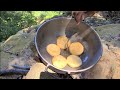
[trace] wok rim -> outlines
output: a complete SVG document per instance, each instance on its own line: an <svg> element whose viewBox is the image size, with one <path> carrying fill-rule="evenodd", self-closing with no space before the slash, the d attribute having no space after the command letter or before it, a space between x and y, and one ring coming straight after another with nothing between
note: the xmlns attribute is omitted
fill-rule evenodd
<svg viewBox="0 0 120 90"><path fill-rule="evenodd" d="M41 24L40 25L37 30L35 37L35 44L37 51L40 56L47 64L47 66L50 66L54 68L63 72L67 72L68 74L73 73L78 73L83 72L90 69L97 64L100 59L102 56L103 52L103 48L101 39L97 32L93 29L93 27L83 22L80 22L84 24L85 24L91 28L97 36L100 42L101 46L101 54L98 59L98 60L95 61L97 62L88 67L83 69L72 71L74 70L69 70L71 71L63 69L58 69L47 61L41 54L39 50L37 44L37 40L36 42L37 38L37 35L41 27L50 21L51 21L62 18L65 19L72 19L69 17L58 17L56 18L52 18L47 20ZM54 70L53 69L53 71L54 71Z"/></svg>

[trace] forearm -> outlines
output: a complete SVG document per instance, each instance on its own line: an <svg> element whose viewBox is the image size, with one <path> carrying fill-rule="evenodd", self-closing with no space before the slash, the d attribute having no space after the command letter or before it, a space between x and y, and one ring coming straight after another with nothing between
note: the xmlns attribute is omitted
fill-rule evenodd
<svg viewBox="0 0 120 90"><path fill-rule="evenodd" d="M92 16L99 11L72 11L72 15L75 19L77 23L79 23L87 17L91 17Z"/></svg>

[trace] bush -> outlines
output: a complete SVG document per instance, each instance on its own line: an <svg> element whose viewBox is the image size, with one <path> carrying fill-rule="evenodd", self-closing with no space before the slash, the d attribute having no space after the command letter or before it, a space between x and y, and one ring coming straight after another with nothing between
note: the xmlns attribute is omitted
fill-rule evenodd
<svg viewBox="0 0 120 90"><path fill-rule="evenodd" d="M53 17L56 16L62 15L64 13L61 11L32 11L32 14L36 17L37 17L38 22L36 23L39 23L43 20L45 20Z"/></svg>
<svg viewBox="0 0 120 90"><path fill-rule="evenodd" d="M19 30L29 27L33 25L39 24L42 20L45 20L53 17L57 15L61 15L63 13L60 11L0 11L0 25L1 23L0 28L0 42L5 40L10 36L16 34Z"/></svg>

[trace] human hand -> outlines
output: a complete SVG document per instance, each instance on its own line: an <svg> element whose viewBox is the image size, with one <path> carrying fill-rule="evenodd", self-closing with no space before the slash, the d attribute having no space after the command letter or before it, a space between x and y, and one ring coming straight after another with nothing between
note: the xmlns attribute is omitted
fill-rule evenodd
<svg viewBox="0 0 120 90"><path fill-rule="evenodd" d="M72 15L75 19L75 20L77 23L78 24L87 17L91 17L92 16L97 12L99 11L72 11Z"/></svg>

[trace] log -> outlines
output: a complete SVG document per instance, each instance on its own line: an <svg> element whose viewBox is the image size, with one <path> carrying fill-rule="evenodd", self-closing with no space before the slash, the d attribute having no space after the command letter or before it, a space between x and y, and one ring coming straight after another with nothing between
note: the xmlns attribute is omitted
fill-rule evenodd
<svg viewBox="0 0 120 90"><path fill-rule="evenodd" d="M16 69L21 69L26 70L30 70L30 67L28 66L24 66L12 65L12 67L14 67Z"/></svg>
<svg viewBox="0 0 120 90"><path fill-rule="evenodd" d="M16 69L11 69L9 70L0 70L0 76L9 75L14 75L12 74L19 75L26 75L27 74L29 70Z"/></svg>

